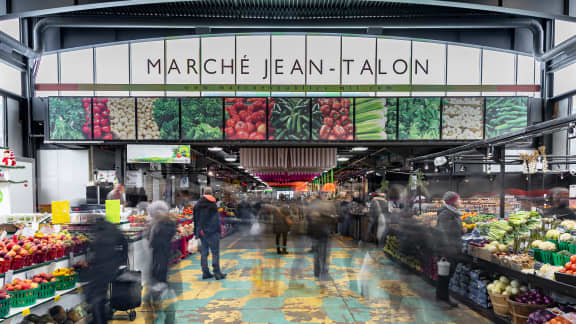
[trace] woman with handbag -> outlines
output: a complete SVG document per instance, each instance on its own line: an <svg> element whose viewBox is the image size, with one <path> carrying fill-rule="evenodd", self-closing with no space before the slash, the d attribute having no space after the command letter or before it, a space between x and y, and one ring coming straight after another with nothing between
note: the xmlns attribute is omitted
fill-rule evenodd
<svg viewBox="0 0 576 324"><path fill-rule="evenodd" d="M285 195L280 195L281 202L279 206L275 207L272 213L273 219L273 231L276 236L276 242L277 252L279 255L283 255L287 254L287 241L288 233L291 227L294 223L291 216L290 208L285 201Z"/></svg>

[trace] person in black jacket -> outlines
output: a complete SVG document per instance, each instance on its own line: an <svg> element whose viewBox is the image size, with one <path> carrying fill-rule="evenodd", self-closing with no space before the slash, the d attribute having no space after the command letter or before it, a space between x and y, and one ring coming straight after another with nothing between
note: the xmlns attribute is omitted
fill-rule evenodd
<svg viewBox="0 0 576 324"><path fill-rule="evenodd" d="M329 280L329 259L330 253L329 238L331 230L331 225L336 224L338 220L336 207L333 202L328 200L328 193L324 192L322 198L312 200L307 208L306 212L308 223L308 231L312 241L312 248L314 255L314 274L315 278L321 281Z"/></svg>
<svg viewBox="0 0 576 324"><path fill-rule="evenodd" d="M169 207L167 203L163 201L155 201L149 207L149 213L152 219L149 230L149 242L152 255L150 274L150 281L151 285L149 289L151 305L155 312L160 312L162 297L169 289L168 280L168 269L170 261L170 255L172 240L176 232L176 226L169 216ZM175 323L175 313L166 309L162 312L166 313L165 323ZM147 318L147 323L153 323L154 321Z"/></svg>
<svg viewBox="0 0 576 324"><path fill-rule="evenodd" d="M279 195L280 203L276 206L271 206L270 210L271 210L273 226L273 232L276 236L276 240L277 254L282 255L288 254L287 249L287 238L293 221L291 215L290 209L286 201L286 198L284 194Z"/></svg>
<svg viewBox="0 0 576 324"><path fill-rule="evenodd" d="M553 188L550 195L551 208L546 210L546 215L560 220L576 220L576 215L573 210L569 206L569 191L564 188Z"/></svg>
<svg viewBox="0 0 576 324"><path fill-rule="evenodd" d="M91 323L98 324L108 323L108 315L106 308L109 284L115 279L121 266L127 264L128 252L128 244L126 239L116 225L111 223L100 217L96 221L93 227L93 238L90 249L91 251L87 275L89 282L85 290L86 298L92 309L92 319Z"/></svg>
<svg viewBox="0 0 576 324"><path fill-rule="evenodd" d="M461 217L462 215L459 209L460 205L459 194L449 191L443 195L444 204L438 211L438 216L437 229L439 233L439 239L438 254L448 259L450 263L450 275L446 278L439 278L437 286L437 299L447 302L450 306L454 307L457 305L450 301L448 293L449 277L454 273L458 257L462 249L462 240L463 230Z"/></svg>
<svg viewBox="0 0 576 324"><path fill-rule="evenodd" d="M219 248L221 231L220 218L216 202L216 198L212 196L213 191L211 187L206 187L203 196L194 207L194 218L195 226L194 228L195 234L201 241L201 265L203 274L202 278L205 279L215 278L217 280L225 279L226 275L221 272L219 258ZM208 256L211 250L212 254L212 263L214 274L210 273L208 265Z"/></svg>

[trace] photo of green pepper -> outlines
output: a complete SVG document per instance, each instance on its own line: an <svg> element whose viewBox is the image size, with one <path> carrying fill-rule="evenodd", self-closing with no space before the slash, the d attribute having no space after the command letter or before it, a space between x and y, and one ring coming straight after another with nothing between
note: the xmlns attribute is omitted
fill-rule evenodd
<svg viewBox="0 0 576 324"><path fill-rule="evenodd" d="M302 98L272 98L269 102L269 119L268 140L289 140L298 141L310 139L310 99Z"/></svg>
<svg viewBox="0 0 576 324"><path fill-rule="evenodd" d="M440 110L441 98L437 97L417 97L413 98L399 98L399 140L440 140Z"/></svg>
<svg viewBox="0 0 576 324"><path fill-rule="evenodd" d="M505 134L506 133L521 130L527 126L528 97L486 97L486 138L489 138Z"/></svg>

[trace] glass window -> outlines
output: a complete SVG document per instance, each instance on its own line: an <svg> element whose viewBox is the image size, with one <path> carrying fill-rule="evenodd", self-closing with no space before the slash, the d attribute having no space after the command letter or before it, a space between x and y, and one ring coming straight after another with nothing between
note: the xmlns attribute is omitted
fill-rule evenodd
<svg viewBox="0 0 576 324"><path fill-rule="evenodd" d="M4 114L5 109L4 104L4 97L0 96L0 146L6 146L6 142L5 133L6 124L4 119L5 113Z"/></svg>
<svg viewBox="0 0 576 324"><path fill-rule="evenodd" d="M15 19L1 20L0 23L0 31L1 31L7 34L13 38L17 40L20 40L20 27L19 20L20 19L16 18Z"/></svg>
<svg viewBox="0 0 576 324"><path fill-rule="evenodd" d="M132 84L164 84L164 66L165 62L164 51L164 41L157 41L134 43L130 44L131 48L131 58ZM165 96L165 91L131 91L131 95L136 96Z"/></svg>
<svg viewBox="0 0 576 324"><path fill-rule="evenodd" d="M307 35L307 65L306 69L307 77L307 85L325 85L340 84L341 41L340 36ZM336 91L334 92L308 92L308 96L337 96L341 94Z"/></svg>
<svg viewBox="0 0 576 324"><path fill-rule="evenodd" d="M37 74L35 80L36 85L49 84L58 84L58 61L57 54L51 54L42 56ZM54 96L58 96L58 91L45 91L39 90L35 92L35 96L43 97Z"/></svg>
<svg viewBox="0 0 576 324"><path fill-rule="evenodd" d="M18 70L6 64L0 62L0 88L15 94L20 95L22 94L22 73Z"/></svg>
<svg viewBox="0 0 576 324"><path fill-rule="evenodd" d="M411 48L412 42L407 40L390 39L380 38L377 41L377 85L410 85L411 58ZM377 92L377 96L407 96L411 93L399 91L397 92Z"/></svg>
<svg viewBox="0 0 576 324"><path fill-rule="evenodd" d="M60 83L65 84L92 84L94 79L93 58L93 48L60 53ZM92 96L95 92L87 90L82 91L61 91L60 95L65 96Z"/></svg>
<svg viewBox="0 0 576 324"><path fill-rule="evenodd" d="M489 50L483 50L482 57L482 85L514 85L516 76L515 69L515 64L516 56L515 54ZM515 92L506 92L486 91L481 94L485 96L500 96L515 95Z"/></svg>
<svg viewBox="0 0 576 324"><path fill-rule="evenodd" d="M275 61L271 63L273 67L278 69L277 73L271 73L271 83L274 85L304 85L306 80L305 70L306 71L306 35L271 35L271 53ZM272 96L304 96L305 92L293 92L284 91L280 92L272 92Z"/></svg>
<svg viewBox="0 0 576 324"><path fill-rule="evenodd" d="M236 38L236 69L237 75L236 80L237 84L254 85L269 85L271 80L269 71L270 63L270 35L238 35ZM270 91L237 91L236 96L270 96ZM262 64L259 62L268 62L268 64ZM250 60L243 60L248 57Z"/></svg>
<svg viewBox="0 0 576 324"><path fill-rule="evenodd" d="M235 36L216 36L214 37L205 37L201 38L201 54L202 60L201 79L203 84L216 84L235 85L235 66L234 62L235 58ZM233 96L237 93L234 91L217 91L211 92L207 91L202 93L203 96Z"/></svg>
<svg viewBox="0 0 576 324"><path fill-rule="evenodd" d="M542 86L541 81L542 66L540 62L535 61L535 84ZM541 96L541 92L539 91L535 92L534 93L534 97L540 98Z"/></svg>
<svg viewBox="0 0 576 324"><path fill-rule="evenodd" d="M197 36L193 38L177 39L166 40L167 71L166 69L167 77L166 75L167 84L200 84L200 62L199 58L200 52L200 40ZM195 92L191 91L167 91L167 96L200 96L200 91Z"/></svg>
<svg viewBox="0 0 576 324"><path fill-rule="evenodd" d="M413 90L415 85L444 85L446 81L446 55L446 45L444 44L424 42L413 42L412 57L412 80ZM445 94L445 91L432 92L412 91L413 96L440 96Z"/></svg>
<svg viewBox="0 0 576 324"><path fill-rule="evenodd" d="M376 56L376 39L368 37L342 37L342 76L341 80L343 85L374 85L376 81L375 77L376 75L376 64L375 60ZM376 92L343 92L341 96L374 96Z"/></svg>
<svg viewBox="0 0 576 324"><path fill-rule="evenodd" d="M97 84L129 84L129 51L128 44L123 44L119 45L100 47L95 48L95 67L96 71L95 78ZM128 96L130 92L126 91L96 91L96 96Z"/></svg>
<svg viewBox="0 0 576 324"><path fill-rule="evenodd" d="M555 46L565 41L576 34L576 22L567 21L559 20L554 20L554 40Z"/></svg>
<svg viewBox="0 0 576 324"><path fill-rule="evenodd" d="M8 141L7 145L14 151L15 156L19 157L23 156L23 140L22 121L20 117L20 110L19 101L15 100L11 98L7 98L7 103L6 107L7 113L7 121L6 125L8 125Z"/></svg>
<svg viewBox="0 0 576 324"><path fill-rule="evenodd" d="M533 57L528 56L518 55L517 72L517 85L534 85L535 66ZM517 96L533 96L533 92L517 92Z"/></svg>
<svg viewBox="0 0 576 324"><path fill-rule="evenodd" d="M554 73L554 97L576 89L576 64L573 64L560 70Z"/></svg>
<svg viewBox="0 0 576 324"><path fill-rule="evenodd" d="M481 55L481 50L477 48L467 47L462 46L448 45L447 60L447 85L478 85L481 83L480 76L480 69L481 63L480 59ZM447 92L447 95L454 96L476 96L480 95L480 92Z"/></svg>

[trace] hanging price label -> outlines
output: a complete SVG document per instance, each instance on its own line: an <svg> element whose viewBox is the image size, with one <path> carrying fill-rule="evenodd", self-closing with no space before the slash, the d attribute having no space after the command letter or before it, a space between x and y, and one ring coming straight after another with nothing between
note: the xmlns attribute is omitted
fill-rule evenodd
<svg viewBox="0 0 576 324"><path fill-rule="evenodd" d="M61 298L61 296L59 295L57 296L55 296L54 299L55 302L59 301Z"/></svg>
<svg viewBox="0 0 576 324"><path fill-rule="evenodd" d="M26 316L30 314L30 309L26 309L22 311L22 316Z"/></svg>

